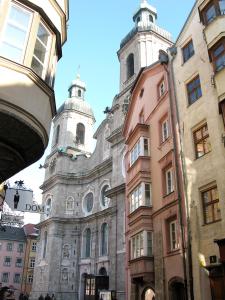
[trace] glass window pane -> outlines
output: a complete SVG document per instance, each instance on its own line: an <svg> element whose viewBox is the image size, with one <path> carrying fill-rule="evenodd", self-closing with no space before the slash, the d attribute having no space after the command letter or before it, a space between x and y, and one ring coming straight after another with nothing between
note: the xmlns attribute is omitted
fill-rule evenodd
<svg viewBox="0 0 225 300"><path fill-rule="evenodd" d="M222 16L223 15L225 14L225 1L223 0L219 1L220 12Z"/></svg>
<svg viewBox="0 0 225 300"><path fill-rule="evenodd" d="M7 28L6 29L5 34L7 42L8 43L14 45L18 48L22 49L25 42L26 36L26 31L24 31L24 30L14 26L15 25L8 24Z"/></svg>
<svg viewBox="0 0 225 300"><path fill-rule="evenodd" d="M206 12L206 18L208 23L212 21L216 16L216 10L213 4Z"/></svg>
<svg viewBox="0 0 225 300"><path fill-rule="evenodd" d="M44 63L46 51L46 49L37 38L34 51L34 55L43 63Z"/></svg>
<svg viewBox="0 0 225 300"><path fill-rule="evenodd" d="M31 13L19 7L13 6L12 5L9 17L10 21L13 20L13 23L18 24L16 25L21 26L23 26L26 30L29 24L30 18Z"/></svg>
<svg viewBox="0 0 225 300"><path fill-rule="evenodd" d="M43 42L45 46L47 46L48 40L50 37L49 33L48 32L45 27L41 24L39 26L38 33L37 35L39 39Z"/></svg>
<svg viewBox="0 0 225 300"><path fill-rule="evenodd" d="M0 50L0 55L8 58L9 59L13 60L17 62L20 62L21 60L22 54L22 50L14 47L15 46L9 45L5 42L3 43L2 44Z"/></svg>
<svg viewBox="0 0 225 300"><path fill-rule="evenodd" d="M42 75L43 67L43 65L34 57L33 56L31 67L40 77Z"/></svg>

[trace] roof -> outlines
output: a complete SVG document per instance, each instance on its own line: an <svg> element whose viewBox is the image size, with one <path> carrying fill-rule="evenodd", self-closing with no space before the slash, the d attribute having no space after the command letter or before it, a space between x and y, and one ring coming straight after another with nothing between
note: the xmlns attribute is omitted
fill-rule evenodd
<svg viewBox="0 0 225 300"><path fill-rule="evenodd" d="M4 226L4 229L6 230L0 230L0 240L7 240L12 241L25 242L26 240L26 238L25 233L23 228L13 227L8 226Z"/></svg>
<svg viewBox="0 0 225 300"><path fill-rule="evenodd" d="M24 225L23 228L26 236L38 236L38 230L35 226L34 224L29 224L31 223Z"/></svg>

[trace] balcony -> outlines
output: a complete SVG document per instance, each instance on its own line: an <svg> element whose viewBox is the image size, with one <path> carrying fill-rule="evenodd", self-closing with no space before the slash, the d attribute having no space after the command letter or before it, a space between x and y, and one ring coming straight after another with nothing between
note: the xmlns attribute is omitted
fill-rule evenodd
<svg viewBox="0 0 225 300"><path fill-rule="evenodd" d="M130 273L132 278L141 277L142 277L144 281L149 281L147 282L154 281L154 258L152 257L142 256L144 257L140 257L133 260L130 260L129 265L130 263Z"/></svg>

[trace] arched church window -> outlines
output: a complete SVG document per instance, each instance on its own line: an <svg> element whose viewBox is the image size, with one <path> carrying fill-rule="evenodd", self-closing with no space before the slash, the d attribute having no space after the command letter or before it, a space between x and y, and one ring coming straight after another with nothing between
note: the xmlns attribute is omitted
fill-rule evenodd
<svg viewBox="0 0 225 300"><path fill-rule="evenodd" d="M134 75L134 55L132 52L127 58L127 79L128 79Z"/></svg>
<svg viewBox="0 0 225 300"><path fill-rule="evenodd" d="M81 144L84 145L85 137L85 127L82 123L78 123L77 125L76 134L76 140L77 144Z"/></svg>
<svg viewBox="0 0 225 300"><path fill-rule="evenodd" d="M108 199L106 195L105 195L108 189L109 189L109 185L105 185L105 187L104 185L101 191L101 203L103 207L109 206L108 205L109 199Z"/></svg>
<svg viewBox="0 0 225 300"><path fill-rule="evenodd" d="M91 254L91 232L90 228L88 228L84 231L83 240L83 257L85 258L89 258Z"/></svg>
<svg viewBox="0 0 225 300"><path fill-rule="evenodd" d="M149 21L153 23L154 20L152 15L149 15Z"/></svg>
<svg viewBox="0 0 225 300"><path fill-rule="evenodd" d="M99 275L103 276L107 276L107 272L105 268L106 267L101 267L99 271Z"/></svg>
<svg viewBox="0 0 225 300"><path fill-rule="evenodd" d="M144 293L144 298L142 299L147 300L154 300L155 299L155 295L154 291L150 288L147 288Z"/></svg>
<svg viewBox="0 0 225 300"><path fill-rule="evenodd" d="M46 256L47 241L47 231L45 231L44 234L44 238L43 253L43 258L47 257Z"/></svg>
<svg viewBox="0 0 225 300"><path fill-rule="evenodd" d="M100 251L101 256L104 256L108 254L108 225L107 223L103 223L101 227L101 245L100 250L101 252Z"/></svg>
<svg viewBox="0 0 225 300"><path fill-rule="evenodd" d="M50 217L49 216L51 212L51 198L48 198L46 202L45 209L46 217Z"/></svg>
<svg viewBox="0 0 225 300"><path fill-rule="evenodd" d="M84 208L86 211L86 212L90 213L92 211L93 205L94 197L92 192L89 192L84 198Z"/></svg>
<svg viewBox="0 0 225 300"><path fill-rule="evenodd" d="M78 91L78 97L81 97L82 95L82 93L80 89Z"/></svg>
<svg viewBox="0 0 225 300"><path fill-rule="evenodd" d="M59 124L56 129L55 143L56 144L58 144L59 140L60 126Z"/></svg>

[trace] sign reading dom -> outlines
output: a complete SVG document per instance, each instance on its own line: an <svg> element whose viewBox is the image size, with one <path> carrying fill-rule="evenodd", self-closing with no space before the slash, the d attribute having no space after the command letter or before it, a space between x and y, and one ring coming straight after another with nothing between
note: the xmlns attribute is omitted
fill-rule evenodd
<svg viewBox="0 0 225 300"><path fill-rule="evenodd" d="M9 206L12 210L19 211L28 211L27 206L29 207L33 205L33 192L34 191L16 187L18 188L8 188L6 192L5 199L5 201Z"/></svg>

